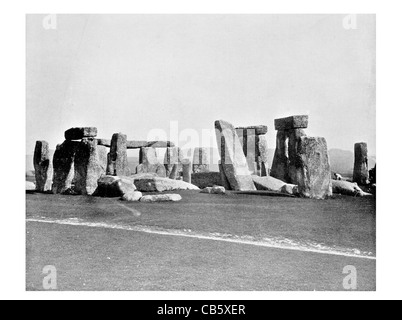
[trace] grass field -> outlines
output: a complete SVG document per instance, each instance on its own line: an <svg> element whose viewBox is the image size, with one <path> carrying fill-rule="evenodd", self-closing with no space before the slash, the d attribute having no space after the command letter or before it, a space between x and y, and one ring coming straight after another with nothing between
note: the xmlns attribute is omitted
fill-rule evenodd
<svg viewBox="0 0 402 320"><path fill-rule="evenodd" d="M375 290L376 252L376 228L375 199L366 198L338 197L325 201L290 198L280 198L230 194L226 196L201 194L197 192L180 192L184 198L181 202L160 204L128 203L119 200L89 197L34 194L27 194L27 290L42 290L43 266L54 265L58 269L58 290L306 290L343 290L343 268L348 265L356 266L358 273L358 290Z"/></svg>

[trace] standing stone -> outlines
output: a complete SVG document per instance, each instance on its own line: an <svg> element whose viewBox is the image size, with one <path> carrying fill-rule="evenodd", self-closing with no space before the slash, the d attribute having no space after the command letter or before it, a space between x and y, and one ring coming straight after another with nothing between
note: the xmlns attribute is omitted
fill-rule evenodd
<svg viewBox="0 0 402 320"><path fill-rule="evenodd" d="M355 158L353 178L353 182L355 182L359 184L360 185L366 185L369 183L369 179L368 156L368 150L367 143L356 143L355 146Z"/></svg>
<svg viewBox="0 0 402 320"><path fill-rule="evenodd" d="M121 133L117 133L112 136L110 152L110 156L109 158L110 162L108 165L108 170L107 174L117 176L130 176L131 172L128 165L127 150L127 136Z"/></svg>
<svg viewBox="0 0 402 320"><path fill-rule="evenodd" d="M66 131L65 132L65 139L68 140L80 140L86 138L93 138L97 136L97 128L93 127L83 127L79 128L72 128Z"/></svg>
<svg viewBox="0 0 402 320"><path fill-rule="evenodd" d="M75 158L75 190L78 194L87 195L92 195L96 191L100 177L106 174L107 160L107 148L103 146L100 146L96 140L84 139L78 146Z"/></svg>
<svg viewBox="0 0 402 320"><path fill-rule="evenodd" d="M298 185L300 195L304 197L318 199L324 199L332 195L332 180L327 145L325 138L321 138L302 136L297 141L298 148L294 162L292 161L295 171L291 179L290 183Z"/></svg>
<svg viewBox="0 0 402 320"><path fill-rule="evenodd" d="M228 180L225 174L221 161L219 163L219 168L221 181L221 185L227 190L232 190Z"/></svg>
<svg viewBox="0 0 402 320"><path fill-rule="evenodd" d="M289 182L289 161L288 142L289 138L288 131L282 130L277 131L276 144L276 148L275 152L272 166L271 171L271 176L277 179L281 180L285 182Z"/></svg>
<svg viewBox="0 0 402 320"><path fill-rule="evenodd" d="M48 142L44 141L37 141L36 143L34 155L34 162L36 185L36 191L43 192L51 191L52 187L52 181L53 169L52 164L50 158L49 146Z"/></svg>
<svg viewBox="0 0 402 320"><path fill-rule="evenodd" d="M53 159L53 171L54 169L52 190L54 194L63 193L69 189L71 189L74 177L74 163L76 152L80 143L80 142L66 140L66 141L56 147Z"/></svg>
<svg viewBox="0 0 402 320"><path fill-rule="evenodd" d="M189 159L185 159L182 161L183 175L183 181L191 184L192 178L192 167L191 162Z"/></svg>
<svg viewBox="0 0 402 320"><path fill-rule="evenodd" d="M299 152L300 148L301 138L307 136L303 129L288 130L288 159L289 157L288 165L288 169L287 182L292 183L295 181L298 181L298 165L300 162Z"/></svg>
<svg viewBox="0 0 402 320"><path fill-rule="evenodd" d="M140 165L137 166L136 170L136 174L145 173L155 173L160 177L166 177L166 170L164 166L165 165L160 164L157 157L156 149L151 147L147 148L142 148L140 152Z"/></svg>
<svg viewBox="0 0 402 320"><path fill-rule="evenodd" d="M165 167L166 171L166 177L175 180L178 178L179 171L180 155L180 149L177 147L170 147L166 149L166 152L164 162Z"/></svg>
<svg viewBox="0 0 402 320"><path fill-rule="evenodd" d="M210 162L209 158L208 149L206 148L195 148L194 152L193 163L193 171L194 173L198 173L209 172L210 170Z"/></svg>
<svg viewBox="0 0 402 320"><path fill-rule="evenodd" d="M216 121L215 124L218 146L220 152L223 170L232 189L236 191L243 191L256 190L252 179L250 169L249 171L247 160L243 152L243 149L233 125L224 121Z"/></svg>
<svg viewBox="0 0 402 320"><path fill-rule="evenodd" d="M269 156L268 158L269 151L267 139L266 135L261 135L259 136L258 145L259 156L258 161L260 173L259 175L264 177L269 175Z"/></svg>

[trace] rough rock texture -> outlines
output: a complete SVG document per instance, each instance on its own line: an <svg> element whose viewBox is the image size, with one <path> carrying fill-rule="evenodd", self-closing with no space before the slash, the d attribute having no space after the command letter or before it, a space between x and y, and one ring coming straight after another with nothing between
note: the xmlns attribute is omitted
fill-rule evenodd
<svg viewBox="0 0 402 320"><path fill-rule="evenodd" d="M219 172L204 172L202 173L193 173L192 176L192 184L197 186L202 189L209 187L212 187L218 185L218 186L222 186L224 182L222 182L221 175Z"/></svg>
<svg viewBox="0 0 402 320"><path fill-rule="evenodd" d="M297 157L293 163L295 164L295 172L290 182L299 186L300 196L317 199L324 199L329 196L332 196L332 181L327 146L325 138L320 138L308 137L302 136L298 143Z"/></svg>
<svg viewBox="0 0 402 320"><path fill-rule="evenodd" d="M306 115L301 115L299 116L294 116L278 119L275 120L275 129L278 130L302 129L308 127L308 123L309 117Z"/></svg>
<svg viewBox="0 0 402 320"><path fill-rule="evenodd" d="M275 178L268 176L265 177L253 176L253 180L256 186L256 189L262 191L269 191L280 192L293 195L297 195L299 194L297 185L289 184Z"/></svg>
<svg viewBox="0 0 402 320"><path fill-rule="evenodd" d="M143 202L147 203L148 202L177 202L182 200L182 198L180 195L176 194L165 194L161 195L153 195L143 196L140 201Z"/></svg>
<svg viewBox="0 0 402 320"><path fill-rule="evenodd" d="M255 188L245 155L244 155L242 147L233 125L225 121L215 121L216 134L217 136L218 147L221 157L221 162L223 170L232 190L240 191L255 190Z"/></svg>
<svg viewBox="0 0 402 320"><path fill-rule="evenodd" d="M241 130L249 132L247 133L251 133L254 135L264 135L268 133L268 127L264 125L260 125L256 126L240 127L235 128L238 133Z"/></svg>
<svg viewBox="0 0 402 320"><path fill-rule="evenodd" d="M34 163L35 173L36 187L36 191L43 192L52 191L53 167L52 162L50 158L49 146L48 142L44 141L37 141L36 144L34 154Z"/></svg>
<svg viewBox="0 0 402 320"><path fill-rule="evenodd" d="M351 196L357 196L361 197L366 196L372 196L372 194L364 192L358 185L357 183L353 183L345 181L336 180L332 180L332 189L334 194L339 194Z"/></svg>
<svg viewBox="0 0 402 320"><path fill-rule="evenodd" d="M219 165L219 172L221 181L221 185L227 190L232 190L228 180L226 176L222 165L220 160Z"/></svg>
<svg viewBox="0 0 402 320"><path fill-rule="evenodd" d="M137 189L142 192L162 192L166 191L185 190L199 190L198 187L180 180L174 180L166 178L162 178L156 177L158 178L146 179L135 179L134 183Z"/></svg>
<svg viewBox="0 0 402 320"><path fill-rule="evenodd" d="M268 153L269 155L269 149L266 135L260 135L257 144L259 158L258 156L258 165L257 169L258 171L257 173L261 176L268 176L269 174L269 158Z"/></svg>
<svg viewBox="0 0 402 320"><path fill-rule="evenodd" d="M277 133L276 142L276 148L272 165L271 172L271 176L280 180L285 181L289 181L289 157L288 146L289 136L288 132L280 129Z"/></svg>
<svg viewBox="0 0 402 320"><path fill-rule="evenodd" d="M27 181L26 182L26 191L34 191L36 190L36 186L35 183Z"/></svg>
<svg viewBox="0 0 402 320"><path fill-rule="evenodd" d="M204 188L201 192L201 193L214 194L226 194L226 191L224 187L216 186L212 187L210 187Z"/></svg>
<svg viewBox="0 0 402 320"><path fill-rule="evenodd" d="M143 195L141 192L137 191L133 191L125 194L121 197L121 200L132 202L136 202L141 200L140 199L144 196Z"/></svg>
<svg viewBox="0 0 402 320"><path fill-rule="evenodd" d="M80 140L84 138L93 138L97 136L97 128L93 127L82 127L78 128L72 128L66 131L65 132L65 139L68 140Z"/></svg>
<svg viewBox="0 0 402 320"><path fill-rule="evenodd" d="M126 194L130 194L136 191L136 188L134 184L132 179L127 177L113 176L102 176L98 181L98 186L96 192L92 195L103 197L121 197Z"/></svg>
<svg viewBox="0 0 402 320"><path fill-rule="evenodd" d="M52 189L53 193L64 193L66 190L71 189L74 177L75 172L74 167L74 161L77 150L80 142L66 140L66 141L59 145L57 145L56 150L53 157L53 182Z"/></svg>
<svg viewBox="0 0 402 320"><path fill-rule="evenodd" d="M166 152L164 162L166 173L166 177L175 180L178 178L178 173L179 175L178 169L180 161L180 149L177 147L170 147L166 149Z"/></svg>
<svg viewBox="0 0 402 320"><path fill-rule="evenodd" d="M287 132L289 140L288 141L288 167L287 182L294 183L298 180L298 168L300 161L299 153L301 146L301 138L307 136L303 129L294 129Z"/></svg>
<svg viewBox="0 0 402 320"><path fill-rule="evenodd" d="M140 165L137 166L136 171L137 174L146 173L155 173L159 176L162 177L166 177L166 170L164 166L165 165L160 164L157 157L156 149L151 147L149 148L142 148L140 154Z"/></svg>
<svg viewBox="0 0 402 320"><path fill-rule="evenodd" d="M106 174L107 164L107 153L108 151L106 147L98 145L97 140L85 139L78 146L75 158L75 190L78 194L85 195L92 195L98 187L98 181L100 177Z"/></svg>
<svg viewBox="0 0 402 320"><path fill-rule="evenodd" d="M110 148L111 146L111 140L109 139L97 139L98 145L103 146Z"/></svg>
<svg viewBox="0 0 402 320"><path fill-rule="evenodd" d="M182 165L183 179L184 182L192 184L192 165L190 160L188 159L183 159L181 165Z"/></svg>
<svg viewBox="0 0 402 320"><path fill-rule="evenodd" d="M193 163L193 173L209 172L210 170L210 158L209 149L205 148L195 148L194 152Z"/></svg>
<svg viewBox="0 0 402 320"><path fill-rule="evenodd" d="M354 166L353 181L359 184L360 185L366 185L369 183L369 179L368 156L368 150L367 143L356 143L355 146L355 161Z"/></svg>
<svg viewBox="0 0 402 320"><path fill-rule="evenodd" d="M127 148L130 149L151 148L149 147L156 148L164 148L175 147L175 145L173 142L167 141L127 141Z"/></svg>
<svg viewBox="0 0 402 320"><path fill-rule="evenodd" d="M122 176L129 176L131 173L128 165L127 152L127 136L121 133L117 133L113 135L111 142L110 155L107 174L109 175Z"/></svg>

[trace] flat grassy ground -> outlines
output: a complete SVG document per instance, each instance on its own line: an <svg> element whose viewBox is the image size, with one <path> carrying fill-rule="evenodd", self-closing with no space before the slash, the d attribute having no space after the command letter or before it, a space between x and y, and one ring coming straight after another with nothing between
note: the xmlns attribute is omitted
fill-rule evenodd
<svg viewBox="0 0 402 320"><path fill-rule="evenodd" d="M107 227L116 225L151 228L155 230L182 231L203 235L211 235L256 241L267 239L285 239L301 245L319 245L341 252L345 250L375 256L376 231L375 200L367 198L339 197L325 201L230 194L226 196L201 194L197 192L180 192L184 199L178 203L151 204L123 202L117 199L36 194L27 194L27 290L42 290L42 268L47 265L55 265L58 271L58 290L295 290L343 290L343 268L348 265L356 266L358 274L358 290L375 290L376 261L353 257L252 246L247 244L188 238L172 235L151 234L129 230L121 230ZM96 228L81 225L63 225L29 221L38 219L52 221L79 219L80 222L101 223L106 227Z"/></svg>

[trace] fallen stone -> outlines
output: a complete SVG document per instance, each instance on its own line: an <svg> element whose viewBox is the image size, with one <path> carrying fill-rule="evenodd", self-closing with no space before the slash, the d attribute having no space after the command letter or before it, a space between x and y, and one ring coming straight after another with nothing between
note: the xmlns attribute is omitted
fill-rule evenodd
<svg viewBox="0 0 402 320"><path fill-rule="evenodd" d="M143 195L141 192L137 191L134 191L124 194L121 198L121 200L132 202L136 202L141 200L140 199L144 196Z"/></svg>
<svg viewBox="0 0 402 320"><path fill-rule="evenodd" d="M218 185L223 185L224 182L222 182L221 175L219 172L203 172L201 173L193 173L192 176L192 184L202 189L209 187L212 187Z"/></svg>
<svg viewBox="0 0 402 320"><path fill-rule="evenodd" d="M308 127L308 123L309 117L306 115L301 115L299 116L294 116L278 119L275 120L275 129L279 131L280 130L301 129L306 128Z"/></svg>
<svg viewBox="0 0 402 320"><path fill-rule="evenodd" d="M368 156L368 150L367 143L356 143L355 146L355 158L353 178L353 182L355 182L359 184L360 185L365 185L369 184L369 179Z"/></svg>
<svg viewBox="0 0 402 320"><path fill-rule="evenodd" d="M34 163L35 173L36 187L36 191L41 192L46 192L52 190L53 168L52 162L50 158L49 146L48 142L44 141L37 141L36 144L34 154Z"/></svg>
<svg viewBox="0 0 402 320"><path fill-rule="evenodd" d="M80 140L84 138L93 138L97 136L97 128L93 127L82 127L78 128L72 128L66 131L65 132L65 139L68 140Z"/></svg>
<svg viewBox="0 0 402 320"><path fill-rule="evenodd" d="M338 194L350 196L357 196L359 197L372 196L372 194L364 192L358 185L357 183L353 183L345 181L337 180L332 180L332 190L334 194Z"/></svg>
<svg viewBox="0 0 402 320"><path fill-rule="evenodd" d="M148 203L155 202L177 202L182 200L182 198L180 195L176 194L165 194L161 195L152 195L144 196L139 200L142 202Z"/></svg>
<svg viewBox="0 0 402 320"><path fill-rule="evenodd" d="M27 181L26 182L26 191L36 191L36 187L35 183Z"/></svg>
<svg viewBox="0 0 402 320"><path fill-rule="evenodd" d="M255 190L255 188L248 165L247 160L245 156L240 142L233 125L225 121L216 121L215 124L218 146L221 157L221 163L223 170L232 190L240 191Z"/></svg>
<svg viewBox="0 0 402 320"><path fill-rule="evenodd" d="M74 167L74 163L76 152L80 144L80 142L66 140L66 141L56 147L56 150L53 157L53 182L52 189L53 193L58 194L62 193L68 189L71 189L75 173Z"/></svg>
<svg viewBox="0 0 402 320"><path fill-rule="evenodd" d="M98 187L96 192L92 195L102 197L121 197L126 194L130 194L136 191L136 188L134 184L132 179L127 177L111 176L102 176L98 181Z"/></svg>
<svg viewBox="0 0 402 320"><path fill-rule="evenodd" d="M216 186L212 187L210 187L204 188L201 192L201 193L214 194L226 194L226 191L224 187Z"/></svg>
<svg viewBox="0 0 402 320"><path fill-rule="evenodd" d="M98 189L98 180L106 174L107 166L107 148L103 146L98 145L97 141L84 139L79 145L75 157L75 190L78 194L85 195L91 195Z"/></svg>
<svg viewBox="0 0 402 320"><path fill-rule="evenodd" d="M167 191L186 190L200 190L198 187L180 180L174 180L167 178L162 178L156 177L158 178L146 179L135 179L134 183L137 189L142 192L163 192Z"/></svg>
<svg viewBox="0 0 402 320"><path fill-rule="evenodd" d="M299 194L297 185L289 184L286 183L278 179L268 176L265 177L253 176L253 180L255 184L257 190L262 191L268 191L281 192L287 194L293 195L297 195Z"/></svg>
<svg viewBox="0 0 402 320"><path fill-rule="evenodd" d="M121 133L117 133L112 136L111 144L109 162L107 175L123 176L129 176L131 173L128 165L127 150L127 136Z"/></svg>

